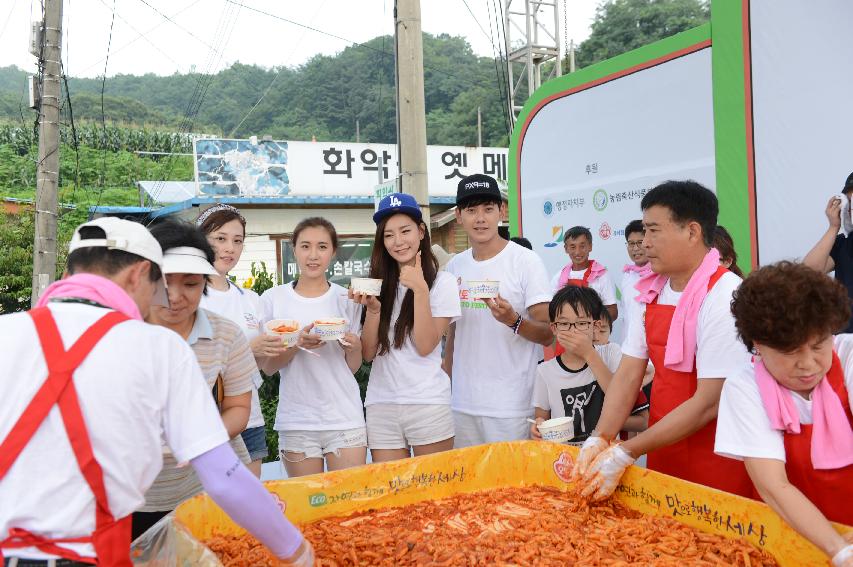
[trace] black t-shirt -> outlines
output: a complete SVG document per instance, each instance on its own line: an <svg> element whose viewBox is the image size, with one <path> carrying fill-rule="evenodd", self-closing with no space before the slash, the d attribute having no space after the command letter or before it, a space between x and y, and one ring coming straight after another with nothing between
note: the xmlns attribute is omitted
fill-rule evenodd
<svg viewBox="0 0 853 567"><path fill-rule="evenodd" d="M853 238L848 238L843 234L839 234L836 239L829 256L833 259L835 266L835 278L839 281L847 288L848 296L853 303ZM853 333L853 317L851 317L846 329L842 332L847 333Z"/></svg>

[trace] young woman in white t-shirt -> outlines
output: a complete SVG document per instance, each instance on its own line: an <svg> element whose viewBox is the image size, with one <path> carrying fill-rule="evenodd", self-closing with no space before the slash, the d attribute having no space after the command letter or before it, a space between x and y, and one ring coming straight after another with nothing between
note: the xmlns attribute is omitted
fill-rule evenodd
<svg viewBox="0 0 853 567"><path fill-rule="evenodd" d="M851 313L847 290L835 280L804 265L782 262L755 270L738 288L731 307L739 337L754 355L753 362L726 378L720 400L714 449L717 454L742 460L759 496L791 526L831 558L834 566L853 567L853 532L839 534L830 522L853 525L853 335L831 335L845 327Z"/></svg>
<svg viewBox="0 0 853 567"><path fill-rule="evenodd" d="M206 293L202 298L201 307L227 318L239 326L249 341L256 362L260 368L264 358L281 354L283 346L278 338L260 332L260 298L253 290L240 288L227 277L239 261L244 247L246 221L236 208L226 204L217 204L204 211L196 221L215 253L214 266L218 274L208 278ZM250 418L245 431L241 434L251 458L251 463L247 467L260 478L262 461L269 454L266 442L266 431L258 391L261 386L262 376L259 372L257 382L253 384Z"/></svg>
<svg viewBox="0 0 853 567"><path fill-rule="evenodd" d="M461 315L457 283L451 274L438 270L438 262L431 249L429 234L416 201L409 195L395 193L383 198L373 218L377 226L371 262L371 277L383 280L380 297L349 292L351 297L366 308L362 336L363 359L373 362L365 403L369 446L374 463L410 457L410 447L415 456L453 449L454 427L450 403L450 379L441 367L441 340L449 324Z"/></svg>
<svg viewBox="0 0 853 567"><path fill-rule="evenodd" d="M334 470L365 464L367 442L363 410L359 388L354 376L362 361L360 338L357 333L361 309L348 300L346 289L326 279L327 270L335 254L338 243L336 231L328 220L318 217L303 219L294 229L291 239L299 272L298 280L267 290L261 297L263 316L262 324L273 319L290 319L298 321L301 329L298 342L279 355L266 358L261 369L268 373L281 372L280 390L275 427L279 434L279 452L289 477L320 473L325 469ZM347 321L348 331L342 341L323 341L313 330L315 320L341 318Z"/></svg>

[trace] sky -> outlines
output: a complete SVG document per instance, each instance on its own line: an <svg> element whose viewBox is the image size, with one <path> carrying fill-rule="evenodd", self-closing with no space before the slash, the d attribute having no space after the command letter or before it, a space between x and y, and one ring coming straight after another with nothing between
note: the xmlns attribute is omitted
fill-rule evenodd
<svg viewBox="0 0 853 567"><path fill-rule="evenodd" d="M362 42L380 35L393 33L393 0L133 0L63 0L63 64L67 75L75 77L99 77L105 75L153 73L159 75L197 71L216 72L236 62L267 67L298 66L317 54L335 55L353 42ZM492 57L489 22L496 21L491 7L505 0L420 0L423 31L465 37L477 55ZM35 71L35 58L28 53L30 22L40 19L42 0L0 0L0 66L16 65L26 70ZM558 4L566 6L567 38L578 44L588 36L598 0L557 0ZM326 34L284 21L281 17L322 31ZM513 0L513 9L523 5L523 0Z"/></svg>

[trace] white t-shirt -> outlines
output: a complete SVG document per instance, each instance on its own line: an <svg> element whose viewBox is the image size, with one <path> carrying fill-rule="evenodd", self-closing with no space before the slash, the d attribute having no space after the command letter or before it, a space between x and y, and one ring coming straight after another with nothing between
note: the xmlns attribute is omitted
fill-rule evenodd
<svg viewBox="0 0 853 567"><path fill-rule="evenodd" d="M699 312L697 330L696 366L698 378L726 378L750 360L750 356L742 342L738 338L730 308L733 293L743 280L732 272L726 272L711 289L704 299ZM645 328L645 314L646 304L634 300L629 316L629 328L622 346L623 354L642 359L648 358L648 353ZM658 305L677 305L682 293L673 291L668 280L658 297Z"/></svg>
<svg viewBox="0 0 853 567"><path fill-rule="evenodd" d="M207 294L202 296L200 307L229 319L239 326L250 342L260 333L260 318L261 314L260 297L252 289L242 289L229 282L229 287L227 291L218 291L211 286L207 286ZM259 371L252 396L250 417L246 429L265 426L257 390L262 384L262 377Z"/></svg>
<svg viewBox="0 0 853 567"><path fill-rule="evenodd" d="M567 368L559 357L538 364L532 399L532 406L551 412L551 418L566 417L573 417L575 437L572 442L583 442L594 429L602 412L604 400L604 392L587 364L577 370ZM594 347L609 370L614 373L619 365L622 355L618 344L611 343Z"/></svg>
<svg viewBox="0 0 853 567"><path fill-rule="evenodd" d="M542 352L542 347L514 333L510 327L497 321L483 302L469 297L467 282L471 280L499 280L499 294L527 319L527 308L551 301L552 293L543 263L536 253L510 241L499 254L487 260L475 261L471 249L459 253L450 260L445 269L456 277L460 295L462 315L455 325L452 378L452 409L466 414L501 418L524 417L530 415L530 402L536 366Z"/></svg>
<svg viewBox="0 0 853 567"><path fill-rule="evenodd" d="M719 408L715 446L715 453L741 460L746 457L775 459L785 462L786 458L783 432L772 428L761 398L755 377L752 363L743 366L726 380L722 392ZM844 375L844 380L848 393L848 402L853 408L853 334L843 334L835 337L834 348L839 357ZM812 399L807 400L794 392L789 392L795 403L801 423L812 424Z"/></svg>
<svg viewBox="0 0 853 567"><path fill-rule="evenodd" d="M364 417L359 388L352 371L347 365L342 347L338 342L328 342L321 347L313 351L317 356L298 350L289 364L280 370L280 390L275 426L276 431L306 430L311 431L345 430L365 426ZM331 318L346 318L350 323L349 332L358 333L360 326L360 306L348 300L346 289L333 283L324 295L314 298L306 298L299 295L290 283L269 289L261 296L262 312L262 323L274 319L296 319L302 328L318 319Z"/></svg>
<svg viewBox="0 0 853 567"><path fill-rule="evenodd" d="M128 320L108 332L74 373L74 382L96 459L102 467L111 511L117 519L132 513L144 503L144 495L162 467L161 439L165 438L179 461L189 461L229 440L226 431L192 349L179 335L166 328ZM87 535L95 529L95 500L76 463L58 407L54 407L0 484L0 539L6 538L10 527L22 528L37 534L66 537ZM33 321L25 312L0 316L0 334L4 342L0 357L4 373L0 383L0 438L4 440L47 376L47 369ZM66 348L70 347L82 333L110 310L76 303L49 303ZM7 557L51 558L34 548L3 550ZM95 555L91 545L77 544L67 546L86 556Z"/></svg>
<svg viewBox="0 0 853 567"><path fill-rule="evenodd" d="M449 377L441 368L441 346L440 342L428 356L419 355L410 335L400 349L393 348L394 329L407 288L399 284L389 329L390 352L374 358L367 390L365 405L381 404L450 404L451 390ZM430 306L433 317L447 317L451 319L451 323L457 320L461 314L458 290L455 279L451 273L439 271L430 291Z"/></svg>
<svg viewBox="0 0 853 567"><path fill-rule="evenodd" d="M639 274L635 272L623 272L620 287L621 298L619 301L619 316L616 323L614 321L614 329L611 338L613 342L621 343L624 339L627 332L634 303L639 292L634 287L640 278Z"/></svg>
<svg viewBox="0 0 853 567"><path fill-rule="evenodd" d="M603 273L594 281L587 285L598 293L604 305L613 305L617 303L615 288L613 281L608 270ZM551 278L551 287L554 293L560 290L559 281L562 269ZM586 270L575 271L571 269L569 279L583 280Z"/></svg>

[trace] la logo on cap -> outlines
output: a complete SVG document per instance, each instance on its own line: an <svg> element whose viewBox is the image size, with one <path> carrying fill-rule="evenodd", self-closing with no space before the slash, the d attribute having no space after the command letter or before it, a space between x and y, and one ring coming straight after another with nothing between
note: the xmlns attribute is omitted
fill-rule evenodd
<svg viewBox="0 0 853 567"><path fill-rule="evenodd" d="M402 203L399 198L395 196L391 196L390 201L390 206L393 207L398 207L402 205Z"/></svg>

